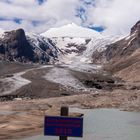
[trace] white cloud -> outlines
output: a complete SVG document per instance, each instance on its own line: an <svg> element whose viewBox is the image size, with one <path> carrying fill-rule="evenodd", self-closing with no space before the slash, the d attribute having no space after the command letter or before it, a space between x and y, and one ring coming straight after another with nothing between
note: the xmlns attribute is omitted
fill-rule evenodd
<svg viewBox="0 0 140 140"><path fill-rule="evenodd" d="M0 17L7 18L5 19L11 20L17 18L22 19L21 23L20 25L15 23L12 21L3 21L1 22L0 20L0 27L7 29L15 27L19 28L20 27L24 27L27 31L41 32L45 31L51 27L58 26L72 22L74 22L78 24L80 24L81 20L77 17L75 16L76 12L76 9L79 3L79 0L48 0L41 5L38 4L36 0L21 0L23 1L17 0L9 0L7 4L6 0L2 0L4 1L0 1ZM34 26L32 25L32 21L36 21L38 22L38 26ZM6 23L4 27L4 22ZM9 22L9 26L8 23L8 22Z"/></svg>
<svg viewBox="0 0 140 140"><path fill-rule="evenodd" d="M93 22L98 25L100 25L106 27L106 30L103 32L106 34L128 34L130 30L131 27L139 20L140 20L140 0L95 0L96 5L95 8L91 7L90 6L87 13L88 15L88 24Z"/></svg>
<svg viewBox="0 0 140 140"><path fill-rule="evenodd" d="M38 4L37 0L0 0L0 18L4 18L8 20L4 20L0 21L0 28L7 29L24 28L25 30L40 33L45 31L51 27L55 27L63 25L71 22L75 22L76 24L81 25L81 24L87 26L91 24L93 24L99 26L103 26L107 29L104 32L104 34L125 34L129 33L131 26L135 24L140 18L140 0L47 0L41 5ZM85 18L84 23L82 23L82 21L79 17L75 16L76 14L76 9L81 6L85 9L85 12L83 16L80 16ZM22 19L21 24L17 24L12 20L16 18ZM33 20L36 24L37 23L35 27L32 23ZM93 1L95 4L95 6L93 6ZM91 1L91 5L89 4Z"/></svg>

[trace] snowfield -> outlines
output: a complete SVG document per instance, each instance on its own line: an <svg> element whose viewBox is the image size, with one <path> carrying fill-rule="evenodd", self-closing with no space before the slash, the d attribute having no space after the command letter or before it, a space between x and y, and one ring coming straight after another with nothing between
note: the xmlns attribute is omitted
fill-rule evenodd
<svg viewBox="0 0 140 140"><path fill-rule="evenodd" d="M50 72L46 74L45 79L51 81L55 83L58 83L66 87L67 88L68 88L72 87L79 90L84 89L84 85L81 83L80 82L80 81L71 75L68 69L66 69L54 67L54 68L50 70Z"/></svg>
<svg viewBox="0 0 140 140"><path fill-rule="evenodd" d="M13 74L13 76L12 77L8 77L6 78L0 79L0 82L2 82L3 86L0 90L0 95L6 95L16 91L17 90L24 86L29 84L30 83L32 82L26 79L21 77L21 76L27 72L29 70L26 71Z"/></svg>

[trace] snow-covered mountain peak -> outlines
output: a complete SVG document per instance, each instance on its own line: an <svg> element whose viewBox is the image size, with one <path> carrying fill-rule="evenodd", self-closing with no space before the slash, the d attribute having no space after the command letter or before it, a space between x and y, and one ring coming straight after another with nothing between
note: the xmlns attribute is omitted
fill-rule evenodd
<svg viewBox="0 0 140 140"><path fill-rule="evenodd" d="M41 34L42 36L49 37L76 37L80 38L78 37L85 38L101 38L102 36L100 33L94 30L80 26L79 26L74 23L70 23L72 24L69 24L62 26L58 28L52 28L47 31L46 32Z"/></svg>

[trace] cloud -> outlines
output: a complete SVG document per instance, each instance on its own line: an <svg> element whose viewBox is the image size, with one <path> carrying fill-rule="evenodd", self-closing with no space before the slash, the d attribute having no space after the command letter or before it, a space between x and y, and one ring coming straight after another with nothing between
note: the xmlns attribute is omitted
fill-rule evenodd
<svg viewBox="0 0 140 140"><path fill-rule="evenodd" d="M52 27L56 27L73 22L79 25L85 26L94 29L105 29L102 34L110 34L114 35L119 34L123 34L125 35L129 33L131 26L135 24L140 18L140 0L0 0L0 27L6 30L10 30L18 28L23 28L27 31L35 32L37 33L41 33Z"/></svg>
<svg viewBox="0 0 140 140"><path fill-rule="evenodd" d="M0 27L8 30L13 28L14 27L19 28L21 27L26 29L24 30L40 33L45 31L51 27L55 27L72 22L79 24L81 23L81 19L80 18L75 16L76 14L76 10L78 6L79 2L79 0L21 0L23 1L17 0L4 0L0 1L0 19L5 19L1 21L0 22ZM4 26L4 22L6 23ZM8 24L9 21L9 26Z"/></svg>
<svg viewBox="0 0 140 140"><path fill-rule="evenodd" d="M123 34L125 35L129 33L131 27L139 20L140 20L140 0L95 0L95 6L93 7L88 7L87 12L87 23L85 24L93 24L96 26L101 26L106 28L106 30L104 30L104 34Z"/></svg>

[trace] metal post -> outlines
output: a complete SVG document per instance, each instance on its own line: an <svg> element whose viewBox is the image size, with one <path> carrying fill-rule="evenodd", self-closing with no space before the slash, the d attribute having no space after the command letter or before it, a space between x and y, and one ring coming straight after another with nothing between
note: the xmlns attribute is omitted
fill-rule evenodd
<svg viewBox="0 0 140 140"><path fill-rule="evenodd" d="M69 115L69 111L68 107L64 106L62 107L61 108L61 116L68 116ZM68 140L67 136L61 136L60 135L59 140Z"/></svg>

